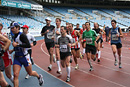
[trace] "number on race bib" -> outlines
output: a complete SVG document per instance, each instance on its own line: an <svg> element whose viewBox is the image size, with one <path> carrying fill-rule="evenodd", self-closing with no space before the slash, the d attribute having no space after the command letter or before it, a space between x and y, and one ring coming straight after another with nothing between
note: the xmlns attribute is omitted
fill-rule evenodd
<svg viewBox="0 0 130 87"><path fill-rule="evenodd" d="M118 38L115 33L113 36L112 34L112 40L118 40Z"/></svg>
<svg viewBox="0 0 130 87"><path fill-rule="evenodd" d="M48 39L52 39L54 36L53 32L49 32L48 31L47 36Z"/></svg>
<svg viewBox="0 0 130 87"><path fill-rule="evenodd" d="M67 45L60 45L60 51L63 52L67 52Z"/></svg>
<svg viewBox="0 0 130 87"><path fill-rule="evenodd" d="M87 45L88 44L92 44L92 38L86 38Z"/></svg>

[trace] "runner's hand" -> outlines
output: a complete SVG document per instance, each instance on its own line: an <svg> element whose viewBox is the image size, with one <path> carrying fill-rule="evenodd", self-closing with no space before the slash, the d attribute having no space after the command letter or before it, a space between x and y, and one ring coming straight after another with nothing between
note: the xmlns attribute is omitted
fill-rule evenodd
<svg viewBox="0 0 130 87"><path fill-rule="evenodd" d="M14 46L12 47L17 47L18 43L17 43L13 41L12 45Z"/></svg>

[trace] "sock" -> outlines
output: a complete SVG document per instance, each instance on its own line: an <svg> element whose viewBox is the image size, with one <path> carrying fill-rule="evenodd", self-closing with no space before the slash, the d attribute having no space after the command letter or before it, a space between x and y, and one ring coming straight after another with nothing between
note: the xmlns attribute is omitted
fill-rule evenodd
<svg viewBox="0 0 130 87"><path fill-rule="evenodd" d="M121 57L123 56L119 56L119 64L121 64Z"/></svg>
<svg viewBox="0 0 130 87"><path fill-rule="evenodd" d="M115 54L117 53L113 54L115 58L115 61L117 61L117 54Z"/></svg>
<svg viewBox="0 0 130 87"><path fill-rule="evenodd" d="M13 84L14 80L14 76L12 74L12 78L11 76L10 80Z"/></svg>
<svg viewBox="0 0 130 87"><path fill-rule="evenodd" d="M58 71L61 71L60 65L60 61L59 60L57 61Z"/></svg>
<svg viewBox="0 0 130 87"><path fill-rule="evenodd" d="M100 59L101 55L101 51L98 51L98 59Z"/></svg>
<svg viewBox="0 0 130 87"><path fill-rule="evenodd" d="M90 69L92 67L90 59L88 59L88 62L90 66Z"/></svg>
<svg viewBox="0 0 130 87"><path fill-rule="evenodd" d="M67 67L66 68L68 78L69 76L70 78L70 75L71 67L69 66Z"/></svg>
<svg viewBox="0 0 130 87"><path fill-rule="evenodd" d="M48 66L52 68L52 64L51 64Z"/></svg>
<svg viewBox="0 0 130 87"><path fill-rule="evenodd" d="M83 54L85 54L85 48L83 48Z"/></svg>

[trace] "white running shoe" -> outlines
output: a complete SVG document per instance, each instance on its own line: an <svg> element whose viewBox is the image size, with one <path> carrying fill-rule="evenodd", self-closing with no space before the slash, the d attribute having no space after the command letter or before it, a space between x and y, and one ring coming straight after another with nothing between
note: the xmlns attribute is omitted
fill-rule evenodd
<svg viewBox="0 0 130 87"><path fill-rule="evenodd" d="M75 70L79 69L79 67L80 66L76 65Z"/></svg>
<svg viewBox="0 0 130 87"><path fill-rule="evenodd" d="M39 75L39 79L38 77L39 83L39 84L41 87L44 83L43 77L40 73Z"/></svg>
<svg viewBox="0 0 130 87"><path fill-rule="evenodd" d="M48 66L49 71L53 70L52 69L52 66Z"/></svg>
<svg viewBox="0 0 130 87"><path fill-rule="evenodd" d="M114 65L117 66L118 62L119 61L115 60Z"/></svg>
<svg viewBox="0 0 130 87"><path fill-rule="evenodd" d="M26 74L25 80L26 79L28 79L30 77L29 74Z"/></svg>
<svg viewBox="0 0 130 87"><path fill-rule="evenodd" d="M89 71L93 71L93 67L90 67Z"/></svg>
<svg viewBox="0 0 130 87"><path fill-rule="evenodd" d="M119 67L121 70L122 66L121 63L119 63Z"/></svg>
<svg viewBox="0 0 130 87"><path fill-rule="evenodd" d="M70 82L70 77L68 75L67 78L66 82Z"/></svg>

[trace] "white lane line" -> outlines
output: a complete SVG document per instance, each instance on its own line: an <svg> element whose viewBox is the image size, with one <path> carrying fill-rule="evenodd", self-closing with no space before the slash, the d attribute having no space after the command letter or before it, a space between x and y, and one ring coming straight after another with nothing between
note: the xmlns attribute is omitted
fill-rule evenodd
<svg viewBox="0 0 130 87"><path fill-rule="evenodd" d="M113 84L123 87L127 87L123 85L109 80L101 77L87 72L80 69L77 69L80 71L93 76L103 80L109 82L109 83L113 83ZM44 53L49 56L49 54L47 53L41 48ZM70 67L75 68L73 66ZM43 43L42 44L43 46ZM42 47L42 46L41 45L41 47ZM58 79L59 79L59 78L58 77Z"/></svg>
<svg viewBox="0 0 130 87"><path fill-rule="evenodd" d="M43 69L41 68L37 65L38 67L50 75L59 80L66 84L71 86L74 87L76 87L66 82L61 79L60 79L53 75L49 73ZM41 44L41 49L43 53L44 53L48 56L50 55L44 51L42 47L44 43Z"/></svg>

